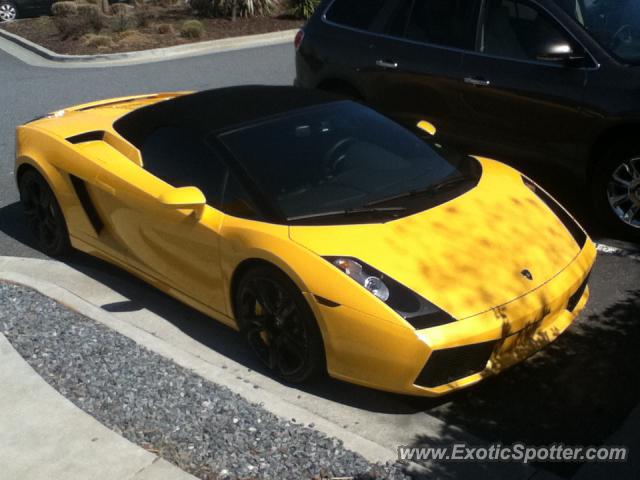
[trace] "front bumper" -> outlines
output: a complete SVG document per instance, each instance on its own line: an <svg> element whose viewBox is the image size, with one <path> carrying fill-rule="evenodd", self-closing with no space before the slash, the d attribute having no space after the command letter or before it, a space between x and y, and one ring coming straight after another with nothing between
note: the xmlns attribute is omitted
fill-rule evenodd
<svg viewBox="0 0 640 480"><path fill-rule="evenodd" d="M588 302L589 290L585 284L596 258L596 248L590 240L573 262L551 280L524 296L502 306L457 322L417 332L393 322L374 318L345 306L333 307L315 304L322 319L329 374L335 378L377 389L420 396L437 397L470 386L527 358L553 341L570 326ZM458 372L466 372L454 378L441 370L452 363L458 360ZM424 372L427 368L431 370L430 381L425 381ZM464 359L456 357L458 352L468 356ZM464 368L475 363L476 367L469 370Z"/></svg>

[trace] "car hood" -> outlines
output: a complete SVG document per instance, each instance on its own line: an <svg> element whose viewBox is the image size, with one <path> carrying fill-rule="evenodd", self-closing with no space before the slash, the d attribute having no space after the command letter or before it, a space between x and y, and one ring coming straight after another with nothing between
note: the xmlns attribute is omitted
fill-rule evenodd
<svg viewBox="0 0 640 480"><path fill-rule="evenodd" d="M479 158L483 166L483 175L477 187L449 202L426 211L384 224L325 226L290 226L290 239L321 256L347 256L359 259L398 281L458 319L463 319L505 304L539 287L550 280L570 264L580 252L580 247L564 225L535 193L525 186L519 173L498 162ZM531 272L532 280L523 275L524 270Z"/></svg>

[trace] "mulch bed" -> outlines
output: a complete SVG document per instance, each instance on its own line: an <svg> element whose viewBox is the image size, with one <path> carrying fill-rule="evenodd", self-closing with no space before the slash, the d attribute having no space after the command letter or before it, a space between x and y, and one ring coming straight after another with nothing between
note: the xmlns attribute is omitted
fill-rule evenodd
<svg viewBox="0 0 640 480"><path fill-rule="evenodd" d="M48 49L60 54L76 55L87 54L124 52L166 47L204 41L256 34L260 34L299 28L303 25L303 21L284 16L272 17L239 18L232 22L230 19L212 18L196 18L188 8L175 7L162 10L154 20L147 27L137 28L121 33L114 33L104 29L99 35L109 35L113 40L112 44L98 47L87 44L86 37L62 39L51 17L44 17L25 19L0 24L0 28L25 38ZM204 26L204 35L199 39L189 39L180 36L180 29L185 20L198 19ZM172 25L172 32L160 34L157 27L162 24Z"/></svg>

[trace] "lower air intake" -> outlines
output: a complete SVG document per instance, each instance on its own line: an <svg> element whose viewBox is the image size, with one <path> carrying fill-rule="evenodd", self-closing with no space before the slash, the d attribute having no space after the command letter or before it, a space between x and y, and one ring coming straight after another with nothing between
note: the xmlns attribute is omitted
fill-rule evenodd
<svg viewBox="0 0 640 480"><path fill-rule="evenodd" d="M419 386L431 388L446 384L484 370L496 344L494 341L434 351L414 383Z"/></svg>

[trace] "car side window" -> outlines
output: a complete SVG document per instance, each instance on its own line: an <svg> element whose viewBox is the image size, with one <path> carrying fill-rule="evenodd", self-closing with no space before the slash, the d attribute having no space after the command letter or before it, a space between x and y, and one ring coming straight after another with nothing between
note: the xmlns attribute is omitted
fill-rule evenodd
<svg viewBox="0 0 640 480"><path fill-rule="evenodd" d="M412 9L407 24L405 34L406 39L432 44L463 49L474 50L475 44L480 6L480 0L427 0L417 1L411 1Z"/></svg>
<svg viewBox="0 0 640 480"><path fill-rule="evenodd" d="M341 25L367 31L374 29L374 24L388 0L335 0L328 10L325 15L328 21Z"/></svg>
<svg viewBox="0 0 640 480"><path fill-rule="evenodd" d="M481 34L480 51L488 54L515 59L545 62L544 51L553 45L568 45L575 48L574 43L555 21L547 14L528 2L512 0L487 0Z"/></svg>
<svg viewBox="0 0 640 480"><path fill-rule="evenodd" d="M201 190L205 196L208 204L219 209L222 202L222 193L228 172L228 168L219 156L204 141L201 136L186 128L171 126L158 128L148 136L142 145L141 152L145 169L157 177L175 187L195 186Z"/></svg>

